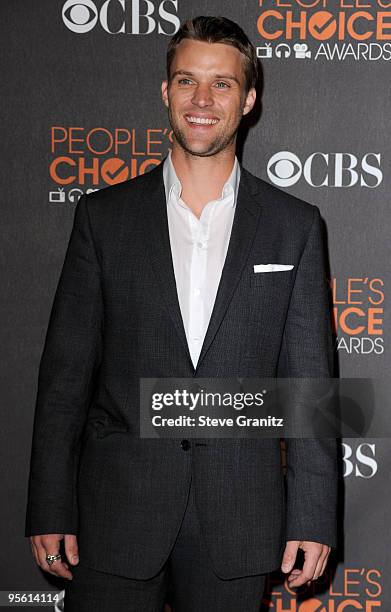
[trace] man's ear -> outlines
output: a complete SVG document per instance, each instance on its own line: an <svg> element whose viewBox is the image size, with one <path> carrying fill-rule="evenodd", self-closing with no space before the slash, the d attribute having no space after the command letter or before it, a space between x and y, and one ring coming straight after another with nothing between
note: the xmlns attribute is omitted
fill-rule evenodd
<svg viewBox="0 0 391 612"><path fill-rule="evenodd" d="M163 80L161 86L162 99L164 104L168 109L169 104L168 99L168 82L167 80Z"/></svg>
<svg viewBox="0 0 391 612"><path fill-rule="evenodd" d="M247 94L246 96L245 103L243 109L243 115L245 115L249 113L252 109L255 103L256 97L256 92L255 88L251 88Z"/></svg>

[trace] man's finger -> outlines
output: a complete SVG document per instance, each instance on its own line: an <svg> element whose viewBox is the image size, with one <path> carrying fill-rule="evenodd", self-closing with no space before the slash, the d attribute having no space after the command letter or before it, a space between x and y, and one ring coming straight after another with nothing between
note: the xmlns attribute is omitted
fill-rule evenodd
<svg viewBox="0 0 391 612"><path fill-rule="evenodd" d="M60 543L60 539L55 540L53 537L43 536L36 542L38 551L39 563L40 567L45 571L54 575L72 580L72 574L69 570L67 565L60 559L55 560L50 566L46 559L46 555L55 555L59 554Z"/></svg>
<svg viewBox="0 0 391 612"><path fill-rule="evenodd" d="M30 538L30 542L32 553L34 557L37 564L38 565L39 565L39 561L37 549L32 538Z"/></svg>
<svg viewBox="0 0 391 612"><path fill-rule="evenodd" d="M327 561L328 556L330 551L329 547L324 546L323 550L318 560L315 570L313 579L315 580L321 576L324 567Z"/></svg>
<svg viewBox="0 0 391 612"><path fill-rule="evenodd" d="M303 567L298 575L291 578L291 576L288 577L288 583L290 587L293 586L295 587L300 586L307 582L311 581L313 578L316 566L320 556L323 550L323 545L313 542L309 543L305 542L303 546L304 556L304 562Z"/></svg>
<svg viewBox="0 0 391 612"><path fill-rule="evenodd" d="M50 568L46 560L46 549L42 543L40 538L35 539L35 544L37 556L37 562L40 568L46 572L54 574L54 573Z"/></svg>
<svg viewBox="0 0 391 612"><path fill-rule="evenodd" d="M75 535L67 534L64 537L64 542L65 552L68 560L72 565L76 565L79 561L78 549L77 538Z"/></svg>
<svg viewBox="0 0 391 612"><path fill-rule="evenodd" d="M296 541L290 540L292 541L287 541L282 561L281 568L282 572L286 573L292 570L292 569L296 560L297 552L299 547L300 541Z"/></svg>
<svg viewBox="0 0 391 612"><path fill-rule="evenodd" d="M331 550L330 546L328 552L323 562L319 576L323 575L325 569L328 561Z"/></svg>
<svg viewBox="0 0 391 612"><path fill-rule="evenodd" d="M315 568L313 576L313 580L315 580L319 577L321 568L323 563L324 557L325 556L321 555L318 560Z"/></svg>

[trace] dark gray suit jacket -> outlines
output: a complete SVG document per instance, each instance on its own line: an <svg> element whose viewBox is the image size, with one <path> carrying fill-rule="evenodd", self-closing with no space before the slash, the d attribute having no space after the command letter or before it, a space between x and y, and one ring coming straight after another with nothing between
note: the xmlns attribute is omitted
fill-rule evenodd
<svg viewBox="0 0 391 612"><path fill-rule="evenodd" d="M201 527L217 575L230 578L266 572L279 568L286 539L313 540L336 547L337 452L335 439L287 439L287 486L285 491L278 439L210 439L185 451L178 440L139 438L139 377L219 377L332 376L333 351L319 209L256 178L243 168L229 247L212 315L196 370L191 363L179 306L170 249L162 168L161 164L147 174L82 197L76 207L74 224L54 301L40 366L31 459L25 535L56 533L78 534L81 561L93 568L133 578L148 578L157 573L166 559L180 527L192 472ZM269 262L294 264L292 271L254 274L252 265Z"/></svg>

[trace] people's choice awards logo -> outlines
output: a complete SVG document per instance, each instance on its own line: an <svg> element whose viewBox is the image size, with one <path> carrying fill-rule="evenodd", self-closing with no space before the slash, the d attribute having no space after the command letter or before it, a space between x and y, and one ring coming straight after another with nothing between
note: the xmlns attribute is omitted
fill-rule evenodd
<svg viewBox="0 0 391 612"><path fill-rule="evenodd" d="M172 36L180 28L180 21L176 13L178 9L178 0L161 0L157 4L150 0L105 0L98 8L94 0L65 0L62 11L62 18L65 25L70 31L79 34L85 34L94 29L98 22L104 31L110 34L136 34L147 35L157 31L157 33Z"/></svg>
<svg viewBox="0 0 391 612"><path fill-rule="evenodd" d="M172 145L172 129L165 127L150 127L130 128L122 126L108 129L102 126L98 127L64 126L51 126L50 133L51 148L50 152L49 175L53 185L49 193L49 202L57 203L75 202L82 193L90 192L108 185L119 183L144 173L161 162L167 151Z"/></svg>
<svg viewBox="0 0 391 612"><path fill-rule="evenodd" d="M347 355L382 355L384 351L384 342L383 333L385 326L385 284L382 277L360 276L362 277L332 278L329 281L333 304L333 328L336 335L336 349Z"/></svg>
<svg viewBox="0 0 391 612"><path fill-rule="evenodd" d="M380 167L381 161L381 153L366 153L361 159L351 153L339 152L333 153L315 152L309 155L305 160L301 160L297 155L289 151L279 151L272 156L267 165L267 173L270 180L279 187L290 187L296 184L302 176L310 186L318 188L323 187L352 187L357 185L361 187L376 188L382 183L383 175Z"/></svg>
<svg viewBox="0 0 391 612"><path fill-rule="evenodd" d="M335 568L333 563L328 563L323 573L318 579L305 584L298 590L290 586L286 577L281 584L282 573L278 571L267 574L265 589L262 600L265 608L278 612L350 612L354 611L375 612L383 607L382 592L384 587L383 570L379 567L360 565L352 567L346 564L342 567Z"/></svg>
<svg viewBox="0 0 391 612"><path fill-rule="evenodd" d="M358 0L299 0L256 0L260 8L256 25L259 36L262 42L257 48L258 57L268 59L275 57L282 60L293 59L301 60L352 61L391 60L390 0L373 0L365 2Z"/></svg>

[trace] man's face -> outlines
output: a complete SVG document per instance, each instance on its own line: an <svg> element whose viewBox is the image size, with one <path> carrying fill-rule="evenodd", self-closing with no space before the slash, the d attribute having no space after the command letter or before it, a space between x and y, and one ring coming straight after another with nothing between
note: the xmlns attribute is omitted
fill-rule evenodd
<svg viewBox="0 0 391 612"><path fill-rule="evenodd" d="M162 84L162 98L168 109L170 123L176 140L180 147L190 154L198 156L208 156L215 155L231 146L235 147L236 135L242 116L250 111L254 104L256 94L254 88L245 94L245 78L243 56L238 49L228 44L203 42L185 39L177 46L171 67L170 85L164 80Z"/></svg>

